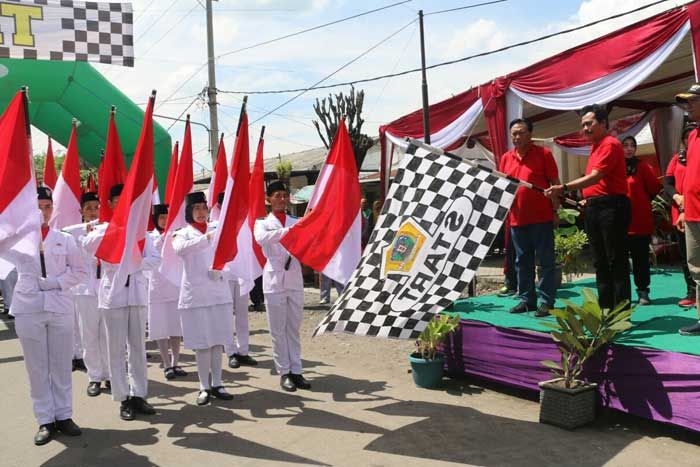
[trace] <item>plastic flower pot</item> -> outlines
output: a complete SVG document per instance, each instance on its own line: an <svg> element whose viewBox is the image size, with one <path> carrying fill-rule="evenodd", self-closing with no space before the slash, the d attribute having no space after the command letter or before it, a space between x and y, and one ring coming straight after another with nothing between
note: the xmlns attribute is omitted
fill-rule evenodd
<svg viewBox="0 0 700 467"><path fill-rule="evenodd" d="M409 360L411 365L413 379L416 386L423 388L435 388L441 386L444 371L445 359L444 355L438 354L435 359L429 360L421 358L420 354L414 353L409 356Z"/></svg>

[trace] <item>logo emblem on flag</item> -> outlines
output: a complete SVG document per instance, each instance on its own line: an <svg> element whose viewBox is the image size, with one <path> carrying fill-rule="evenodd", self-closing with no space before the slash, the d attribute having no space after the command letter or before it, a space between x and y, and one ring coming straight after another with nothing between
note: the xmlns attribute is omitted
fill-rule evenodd
<svg viewBox="0 0 700 467"><path fill-rule="evenodd" d="M402 226L397 233L395 239L390 248L387 248L387 252L385 256L385 261L382 268L382 275L386 277L387 273L410 273L412 267L417 255L420 251L427 236L418 225L414 223L412 219L408 219Z"/></svg>

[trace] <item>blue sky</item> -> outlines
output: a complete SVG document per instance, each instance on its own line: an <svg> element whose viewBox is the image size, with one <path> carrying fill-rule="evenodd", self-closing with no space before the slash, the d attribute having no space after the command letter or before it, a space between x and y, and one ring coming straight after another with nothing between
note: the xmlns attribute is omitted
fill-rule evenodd
<svg viewBox="0 0 700 467"><path fill-rule="evenodd" d="M406 4L269 45L222 57L217 60L217 87L222 90L263 90L307 87L414 20L419 9L429 12L479 3L484 0L414 0ZM208 123L208 109L193 97L207 85L206 69L194 73L206 61L205 13L196 0L134 0L136 65L133 69L96 65L101 72L136 102L144 102L151 89L158 89L161 100L174 94L176 101L161 103L157 112L178 117L189 104L193 120ZM510 0L503 3L425 17L428 63L436 63L485 51L605 17L654 2L650 0ZM222 0L214 3L216 56L255 43L393 3L398 0ZM436 102L501 74L520 68L543 58L684 2L673 0L636 14L582 31L502 53L431 71L428 76L431 102ZM266 157L317 147L322 144L311 123L315 98L327 96L329 91L312 91L251 126L250 134L256 140L261 123L266 125ZM420 107L420 74L411 75L357 86L366 91L364 133L375 135L379 126ZM352 65L330 78L328 84L390 73L419 66L418 30L415 22ZM220 131L226 132L226 147L230 157L241 99L238 95L220 94ZM249 96L249 119L254 121L294 94ZM201 165L210 167L206 131L193 126L195 158ZM170 130L174 140L182 140L183 125L176 124ZM175 93L177 87L194 74L193 78ZM171 122L161 121L167 128Z"/></svg>

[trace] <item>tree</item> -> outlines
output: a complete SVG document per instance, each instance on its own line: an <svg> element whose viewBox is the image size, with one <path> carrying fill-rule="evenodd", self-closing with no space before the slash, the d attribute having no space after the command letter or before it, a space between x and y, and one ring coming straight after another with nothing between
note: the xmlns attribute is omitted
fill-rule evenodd
<svg viewBox="0 0 700 467"><path fill-rule="evenodd" d="M364 100L364 91L362 90L356 93L353 86L347 96L342 92L334 95L329 94L328 98L316 99L314 110L320 121L312 120L325 147L329 149L337 131L340 119L345 117L348 130L352 144L358 171L359 171L368 150L374 143L373 139L367 135L360 133L364 122L361 116ZM321 123L324 131L321 130Z"/></svg>
<svg viewBox="0 0 700 467"><path fill-rule="evenodd" d="M38 183L42 183L46 158L46 154L44 151L43 153L35 154L33 158L34 160L34 167L36 176ZM90 173L92 173L94 178L97 179L97 169L91 166L84 161L80 160L80 171L81 185L85 185L85 184ZM54 157L56 168L56 172L60 175L63 163L65 159L65 154L55 154Z"/></svg>

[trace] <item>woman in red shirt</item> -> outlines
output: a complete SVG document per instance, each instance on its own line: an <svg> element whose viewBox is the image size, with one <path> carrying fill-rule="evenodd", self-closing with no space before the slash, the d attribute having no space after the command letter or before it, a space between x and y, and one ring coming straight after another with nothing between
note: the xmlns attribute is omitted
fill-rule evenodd
<svg viewBox="0 0 700 467"><path fill-rule="evenodd" d="M632 261L634 281L637 291L639 305L648 305L652 302L649 297L650 274L649 247L654 227L651 200L657 195L661 188L660 183L653 170L647 163L636 158L637 143L635 137L629 136L622 141L626 161L628 194L631 204L631 217L628 229L629 250Z"/></svg>

